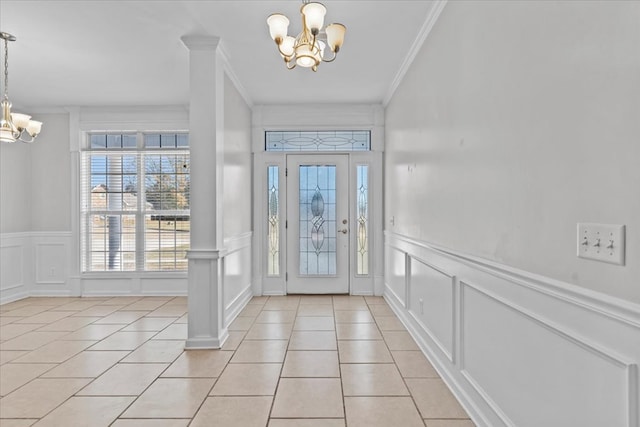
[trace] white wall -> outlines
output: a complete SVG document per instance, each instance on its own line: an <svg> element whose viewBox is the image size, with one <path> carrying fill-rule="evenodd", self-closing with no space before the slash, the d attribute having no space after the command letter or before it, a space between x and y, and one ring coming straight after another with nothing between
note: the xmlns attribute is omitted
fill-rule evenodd
<svg viewBox="0 0 640 427"><path fill-rule="evenodd" d="M640 50L640 2L494 1L470 2L449 1L386 108L385 197L385 297L479 426L611 426L638 427L640 422L639 370L640 356L640 220L640 143ZM576 222L624 223L627 227L627 264L619 266L576 258Z"/></svg>
<svg viewBox="0 0 640 427"><path fill-rule="evenodd" d="M30 147L32 170L31 174L32 184L30 192L31 206L31 231L71 231L71 217L70 213L71 199L71 157L69 151L69 114L47 114L39 117L44 122L43 133L38 137L37 142Z"/></svg>
<svg viewBox="0 0 640 427"><path fill-rule="evenodd" d="M251 110L232 81L225 74L224 101L224 124L223 231L225 248L223 290L226 322L231 321L247 301L247 297L251 292L252 270L252 226L251 222L252 188L251 127Z"/></svg>
<svg viewBox="0 0 640 427"><path fill-rule="evenodd" d="M388 106L386 117L386 227L390 230L631 301L640 303L640 166L640 121L637 116L640 111L640 2L489 2L449 2ZM627 264L620 266L576 258L576 222L623 224L627 226Z"/></svg>
<svg viewBox="0 0 640 427"><path fill-rule="evenodd" d="M34 143L27 145L20 143L0 146L1 167L0 172L1 191L0 214L0 271L0 303L32 295L69 295L70 227L70 189L69 120L68 114L39 114L37 118L44 122L43 131Z"/></svg>
<svg viewBox="0 0 640 427"><path fill-rule="evenodd" d="M71 227L70 212L70 180L71 172L69 150L69 114L39 114L37 118L44 123L42 132L33 144L16 143L0 145L0 189L2 197L0 204L0 233L6 233L33 231L69 231Z"/></svg>
<svg viewBox="0 0 640 427"><path fill-rule="evenodd" d="M30 155L33 147L22 143L7 144L1 143L0 149L0 233L12 233L28 231L30 227L30 209L31 201L30 197L31 183L31 159ZM48 139L50 132L44 127L40 138Z"/></svg>
<svg viewBox="0 0 640 427"><path fill-rule="evenodd" d="M252 178L251 157L251 110L229 78L225 76L224 101L225 105L224 120L224 210L224 237L230 237L251 231L251 204L252 200L251 187Z"/></svg>

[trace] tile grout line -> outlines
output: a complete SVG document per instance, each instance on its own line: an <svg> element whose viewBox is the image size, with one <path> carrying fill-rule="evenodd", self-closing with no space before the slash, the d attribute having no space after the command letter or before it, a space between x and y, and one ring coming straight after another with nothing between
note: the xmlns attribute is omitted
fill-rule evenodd
<svg viewBox="0 0 640 427"><path fill-rule="evenodd" d="M376 318L372 313L371 313L377 328L382 337L382 340L390 355L394 365L399 374L402 381L408 392L412 402L422 422L423 426L427 427L426 426L425 419L420 411L413 394L407 384L405 379L402 375L395 359L391 350L388 345ZM385 306L389 307L388 306L385 300ZM370 309L370 306L367 302L367 305Z"/></svg>
<svg viewBox="0 0 640 427"><path fill-rule="evenodd" d="M267 418L265 427L268 427L269 423L272 418L272 414L278 389L281 381L285 363L288 355L291 339L295 325L300 304L300 299L296 307L294 318L287 342L287 346L285 350L285 354L282 363L280 371L274 392L272 400ZM270 296L265 305L266 305L271 298ZM261 312L265 311L263 309Z"/></svg>
<svg viewBox="0 0 640 427"><path fill-rule="evenodd" d="M268 334L266 339L263 335L256 339L248 339L249 331L258 324L258 317L263 313L273 311L291 311L295 314L288 334L287 343L282 361L280 370L266 421L268 425L272 419L279 419L272 417L276 397L282 381L285 363L292 351L297 351L291 349L291 342L296 323L301 317L326 317L321 315L305 316L300 316L303 297L297 297L294 310L287 310L288 306L271 310L265 310L266 305L273 299L269 297L260 305L260 309L256 315L244 316L237 316L253 318L247 329L243 331L243 335L234 349L228 350L219 349L232 354L225 363L217 377L199 377L190 376L162 377L185 352L184 349L169 361L156 361L124 362L122 361L145 345L151 342L172 341L180 341L171 339L161 340L154 340L154 338L173 326L184 324L184 322L176 323L185 316L148 316L163 307L175 305L179 308L179 304L169 304L173 301L176 301L178 297L171 298L165 301L159 306L152 310L144 309L125 309L144 300L144 296L123 306L115 304L105 304L105 302L113 301L116 297L98 301L87 309L76 311L55 309L77 302L66 300L57 305L48 305L46 310L29 316L17 317L22 319L37 316L43 313L54 312L60 313L64 312L77 313L97 307L117 306L116 311L100 316L91 315L79 316L71 314L59 319L44 323L8 323L2 326L13 325L41 325L34 329L23 333L10 339L15 339L33 332L63 332L62 336L30 350L14 350L25 353L16 358L17 360L39 350L48 345L57 342L92 341L96 341L91 346L71 355L60 362L48 362L44 360L33 362L17 362L11 359L1 365L15 366L26 365L39 365L48 364L55 365L11 391L7 396L28 385L37 379L49 380L60 379L79 380L83 379L89 382L36 420L42 420L74 398L79 397L89 398L126 397L134 398L108 425L112 425L120 419L130 419L128 418L119 418L136 403L142 395L161 379L179 379L183 380L196 379L213 379L213 383L192 415L188 418L188 425L192 424L196 416L210 397L212 392L222 375L226 370L242 345L247 341L274 341ZM135 395L79 395L80 392L100 378L107 372L117 366L128 364L167 364L164 368L141 392ZM120 359L103 370L97 375L93 377L75 377L71 376L51 377L43 377L48 373L82 354L96 352L121 352L125 353ZM386 350L390 353L392 363L399 374L411 400L419 415L424 426L428 420L466 420L470 421L469 417L457 418L424 418L416 402L416 398L408 386L407 381L414 378L420 379L424 377L405 377L400 370L386 337L381 328L380 319L388 317L393 318L394 314L387 316L383 313L375 317L372 311L372 306L377 305L389 306L386 302L382 304L375 304L364 299L364 305L368 313L372 318L372 323L376 325L376 330L380 335ZM122 350L115 348L100 350L92 349L93 346L109 338L118 332L126 332L130 333L141 332L153 332L150 336L131 349ZM342 358L339 350L338 327L336 316L335 297L331 296L333 335L335 341L342 400L343 418L333 418L342 419L347 427L348 423L346 411L346 398L344 388L344 379L342 369ZM65 340L66 337L89 326L99 326L101 325L119 325L120 327L99 340ZM40 329L66 319L81 318L83 317L97 317L90 323L86 324L81 327L71 331L40 331ZM168 318L174 319L158 330L148 331L122 331L134 323L145 319L163 319ZM134 311L145 311L145 315L128 323L105 324L95 323L109 316L121 312L125 313ZM31 306L45 307L37 304L41 301L34 301L33 303L2 312L3 317L15 317L17 316L3 316L7 313ZM244 363L256 363L267 364L276 362L236 362L235 364L240 365ZM368 397L406 397L394 395L376 395ZM421 354L421 350L401 349L394 352L416 351ZM344 325L356 325L360 322L349 322ZM322 303L313 302L310 306L315 307ZM348 303L343 309L349 311L350 307ZM363 341L358 339L350 339L342 341ZM275 341L284 341L276 335ZM271 323L275 325L286 325L286 323ZM376 339L372 340L366 339L364 341L380 341ZM308 329L309 333L317 330ZM330 378L324 376L316 378ZM307 331L306 328L299 331ZM313 378L311 377L298 377L302 378ZM242 395L243 398L250 395ZM313 418L304 416L302 418ZM33 417L26 417L33 420ZM1 343L11 341L7 340Z"/></svg>

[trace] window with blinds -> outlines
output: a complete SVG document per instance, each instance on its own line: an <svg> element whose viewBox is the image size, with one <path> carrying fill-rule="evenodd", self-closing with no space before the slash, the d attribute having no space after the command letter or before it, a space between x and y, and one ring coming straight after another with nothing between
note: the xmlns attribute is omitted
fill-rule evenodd
<svg viewBox="0 0 640 427"><path fill-rule="evenodd" d="M186 253L190 245L190 163L187 133L89 133L86 149L81 156L82 264L84 272L126 271L178 271L187 269Z"/></svg>

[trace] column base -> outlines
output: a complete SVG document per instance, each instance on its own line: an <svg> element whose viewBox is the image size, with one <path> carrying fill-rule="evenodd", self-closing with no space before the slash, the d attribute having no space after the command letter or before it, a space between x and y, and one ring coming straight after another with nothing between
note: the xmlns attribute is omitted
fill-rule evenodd
<svg viewBox="0 0 640 427"><path fill-rule="evenodd" d="M215 349L220 349L225 343L229 336L228 331L224 329L218 338L207 337L199 338L188 338L185 343L185 350L192 350Z"/></svg>

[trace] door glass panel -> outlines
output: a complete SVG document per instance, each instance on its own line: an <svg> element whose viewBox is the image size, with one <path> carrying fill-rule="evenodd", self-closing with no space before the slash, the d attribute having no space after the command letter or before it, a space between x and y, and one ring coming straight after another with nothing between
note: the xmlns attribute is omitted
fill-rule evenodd
<svg viewBox="0 0 640 427"><path fill-rule="evenodd" d="M356 253L357 275L369 275L368 226L368 212L369 208L368 201L368 165L357 165L357 178L356 183L357 187L357 220Z"/></svg>
<svg viewBox="0 0 640 427"><path fill-rule="evenodd" d="M300 165L299 171L299 275L304 276L323 276L336 274L336 165Z"/></svg>
<svg viewBox="0 0 640 427"><path fill-rule="evenodd" d="M279 276L280 252L279 207L279 166L269 166L267 170L267 193L268 207L268 231L267 276Z"/></svg>

